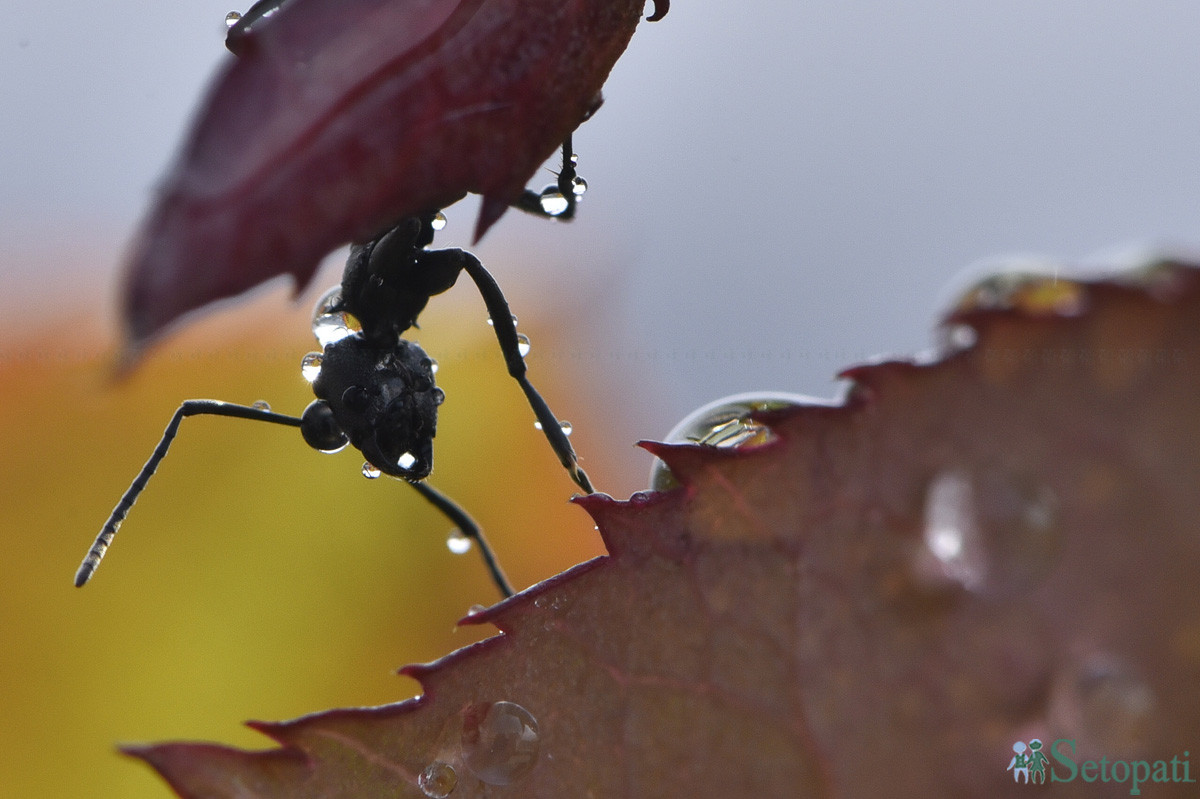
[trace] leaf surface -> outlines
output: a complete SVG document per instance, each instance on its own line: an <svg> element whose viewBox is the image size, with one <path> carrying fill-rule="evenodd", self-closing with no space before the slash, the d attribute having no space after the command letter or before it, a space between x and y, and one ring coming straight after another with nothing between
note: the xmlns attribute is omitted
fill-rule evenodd
<svg viewBox="0 0 1200 799"><path fill-rule="evenodd" d="M404 216L445 207L472 191L485 197L475 235L478 239L522 192L526 182L592 109L606 77L634 31L645 0L292 0L254 28L212 86L175 166L171 169L134 245L124 297L124 315L131 343L137 347L187 311L241 293L275 276L290 274L304 287L322 257L346 242L368 239Z"/></svg>
<svg viewBox="0 0 1200 799"><path fill-rule="evenodd" d="M894 361L851 369L852 388L843 407L797 407L765 417L776 439L762 446L723 449L651 443L682 487L621 502L599 495L579 501L597 521L611 555L584 564L468 620L496 624L503 634L407 672L422 681L422 697L383 708L332 711L285 723L252 725L282 745L260 753L186 743L133 748L185 797L511 796L516 797L903 797L1023 795L1006 769L1015 742L1040 740L1074 762L1182 759L1200 738L1200 595L1194 587L1200 568L1200 272L1167 263L1131 282L1020 281L970 294L946 328L956 347L935 362ZM1055 796L1129 796L1129 770L1124 783L1060 782ZM1192 785L1143 785L1157 795L1183 795ZM1071 773L1057 758L1050 764L1063 779Z"/></svg>

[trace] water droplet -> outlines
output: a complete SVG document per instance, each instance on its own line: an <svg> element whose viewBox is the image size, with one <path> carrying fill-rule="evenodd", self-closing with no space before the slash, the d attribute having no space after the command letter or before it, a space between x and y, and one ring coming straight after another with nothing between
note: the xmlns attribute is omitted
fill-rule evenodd
<svg viewBox="0 0 1200 799"><path fill-rule="evenodd" d="M228 28L231 28L241 20L242 16L240 12L236 11L230 11L225 18L225 23Z"/></svg>
<svg viewBox="0 0 1200 799"><path fill-rule="evenodd" d="M418 777L418 785L424 794L431 799L444 799L452 793L457 785L458 777L453 767L443 762L435 761L425 768Z"/></svg>
<svg viewBox="0 0 1200 799"><path fill-rule="evenodd" d="M579 198L585 194L588 188L587 182L582 177L576 177L573 181L572 186L572 190L576 197Z"/></svg>
<svg viewBox="0 0 1200 799"><path fill-rule="evenodd" d="M456 528L448 536L446 542L447 547L453 554L460 555L468 553L472 547L472 539L464 534Z"/></svg>
<svg viewBox="0 0 1200 799"><path fill-rule="evenodd" d="M1107 654L1090 656L1077 667L1068 671L1055 687L1051 705L1052 718L1091 749L1113 758L1126 758L1144 755L1156 729L1153 718L1157 703L1153 688L1136 673L1126 661Z"/></svg>
<svg viewBox="0 0 1200 799"><path fill-rule="evenodd" d="M560 192L557 186L553 185L545 188L539 196L539 202L543 212L550 216L558 216L566 212L570 206L569 202L565 196Z"/></svg>
<svg viewBox="0 0 1200 799"><path fill-rule="evenodd" d="M524 334L518 333L517 337L518 341L518 350L519 354L522 358L527 356L531 348L530 338Z"/></svg>
<svg viewBox="0 0 1200 799"><path fill-rule="evenodd" d="M1001 263L998 268L1004 270L976 282L963 292L952 306L952 313L957 314L978 311L1015 309L1034 316L1077 316L1087 309L1087 293L1083 283L1059 276L1059 264L1022 261L1014 263Z"/></svg>
<svg viewBox="0 0 1200 799"><path fill-rule="evenodd" d="M573 431L573 426L569 421L563 420L559 420L558 424L564 435L570 436ZM543 430L543 424L539 421L534 421L534 428L539 431Z"/></svg>
<svg viewBox="0 0 1200 799"><path fill-rule="evenodd" d="M665 443L684 443L733 448L760 445L772 440L774 436L768 427L750 418L755 413L781 410L790 407L825 405L829 403L816 398L781 392L756 392L729 396L707 404L689 414L670 431L664 439ZM656 458L651 468L650 489L657 491L665 491L678 486L678 482L664 462Z"/></svg>
<svg viewBox="0 0 1200 799"><path fill-rule="evenodd" d="M369 462L365 461L362 465L362 473L365 478L374 479L381 477L381 470L379 469Z"/></svg>
<svg viewBox="0 0 1200 799"><path fill-rule="evenodd" d="M445 399L445 393L441 388L435 387L432 391L432 399L435 405L439 406L443 404Z"/></svg>
<svg viewBox="0 0 1200 799"><path fill-rule="evenodd" d="M480 604L473 604L468 608L467 615L468 617L477 615L483 612L487 609L484 605Z"/></svg>
<svg viewBox="0 0 1200 799"><path fill-rule="evenodd" d="M978 588L983 580L986 568L986 560L978 524L972 485L967 476L959 471L947 471L938 474L930 483L926 495L923 539L926 549L919 554L914 565L919 581L929 588L937 589L958 586L970 590Z"/></svg>
<svg viewBox="0 0 1200 799"><path fill-rule="evenodd" d="M358 332L362 328L355 318L339 309L341 301L341 286L335 286L323 294L317 301L314 307L311 325L313 333L322 347Z"/></svg>
<svg viewBox="0 0 1200 799"><path fill-rule="evenodd" d="M419 459L410 452L404 452L397 460L397 465L402 469L410 469Z"/></svg>
<svg viewBox="0 0 1200 799"><path fill-rule="evenodd" d="M942 354L950 354L971 349L978 342L978 332L970 324L948 324L940 329Z"/></svg>
<svg viewBox="0 0 1200 799"><path fill-rule="evenodd" d="M257 400L252 403L252 407L259 410L265 411L269 411L271 410L270 406L268 402L264 400Z"/></svg>
<svg viewBox="0 0 1200 799"><path fill-rule="evenodd" d="M439 231L445 228L447 224L447 218L443 213L439 211L434 216L430 223L430 227L435 231Z"/></svg>
<svg viewBox="0 0 1200 799"><path fill-rule="evenodd" d="M978 520L987 550L989 592L999 592L1004 594L1025 593L1038 581L1047 576L1059 561L1063 545L1057 495L1037 475L1016 473L1006 469L984 470L975 479Z"/></svg>
<svg viewBox="0 0 1200 799"><path fill-rule="evenodd" d="M323 354L318 352L310 352L303 357L301 365L301 371L304 379L311 383L318 378L323 360Z"/></svg>
<svg viewBox="0 0 1200 799"><path fill-rule="evenodd" d="M494 785L508 785L528 774L537 762L540 744L536 719L524 707L511 702L501 701L486 705L472 705L464 711L462 739L463 756L467 767L480 781Z"/></svg>

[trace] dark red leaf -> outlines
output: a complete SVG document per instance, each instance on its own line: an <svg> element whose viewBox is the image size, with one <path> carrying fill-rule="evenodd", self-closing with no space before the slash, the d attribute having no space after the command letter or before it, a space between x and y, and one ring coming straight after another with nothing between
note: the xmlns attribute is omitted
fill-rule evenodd
<svg viewBox="0 0 1200 799"><path fill-rule="evenodd" d="M1163 762L1195 780L1200 716L1194 696L1200 676L1200 536L1200 274L1166 264L1136 285L1040 279L982 290L960 309L949 338L960 348L936 363L891 362L853 369L854 389L845 407L803 407L768 417L777 440L749 450L653 445L683 487L621 503L597 494L581 501L596 520L611 552L472 618L494 623L505 633L409 672L426 691L417 699L383 708L333 711L281 724L254 724L283 747L256 754L192 743L130 749L162 773L182 796L200 799L333 799L337 797L764 797L982 797L1027 795L1007 768L1015 743L1036 739L1075 762ZM1130 796L1131 771L1106 785L1087 780L1056 758L1053 796ZM1194 796L1195 786L1161 781L1140 786L1145 795Z"/></svg>
<svg viewBox="0 0 1200 799"><path fill-rule="evenodd" d="M124 311L131 343L136 347L183 314L218 299L234 296L277 275L290 274L303 287L322 257L341 244L370 237L403 216L443 207L474 191L484 197L476 238L501 216L535 172L585 117L637 24L645 0L293 0L255 27L214 83L176 166L171 170L137 240L129 272Z"/></svg>

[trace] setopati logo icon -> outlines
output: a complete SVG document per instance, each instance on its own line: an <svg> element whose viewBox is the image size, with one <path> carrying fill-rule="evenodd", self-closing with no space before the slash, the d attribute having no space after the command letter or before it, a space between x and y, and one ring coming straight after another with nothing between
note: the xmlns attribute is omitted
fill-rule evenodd
<svg viewBox="0 0 1200 799"><path fill-rule="evenodd" d="M1007 768L1016 784L1045 784L1074 782L1078 780L1086 783L1129 784L1129 795L1138 796L1147 784L1172 784L1197 783L1197 779L1191 776L1188 750L1167 760L1126 760L1105 758L1082 760L1077 756L1076 739L1056 739L1051 746L1046 747L1040 739L1034 738L1027 742L1017 741L1012 744L1012 755Z"/></svg>

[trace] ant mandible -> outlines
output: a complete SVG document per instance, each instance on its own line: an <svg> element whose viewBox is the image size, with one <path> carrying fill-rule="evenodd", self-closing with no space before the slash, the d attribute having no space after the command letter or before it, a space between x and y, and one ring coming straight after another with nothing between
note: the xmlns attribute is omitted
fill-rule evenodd
<svg viewBox="0 0 1200 799"><path fill-rule="evenodd" d="M477 524L454 502L423 481L432 470L432 444L442 392L435 384L433 362L417 344L402 337L432 297L451 288L463 271L474 281L484 300L510 375L518 382L554 452L577 485L586 493L593 493L591 482L579 464L561 423L526 377L522 346L509 306L497 283L474 255L459 249L429 250L435 231L444 218L435 212L405 219L381 236L351 249L341 284L319 300L313 322L324 352L306 355L304 367L317 397L298 418L266 409L211 400L187 400L177 409L153 453L115 507L77 571L74 585L83 586L92 576L129 511L166 454L185 416L217 415L298 427L307 444L322 452L337 452L350 443L365 456L364 475L383 473L404 480L451 521L464 536L476 542L493 581L505 598L514 592ZM351 317L361 326L355 331Z"/></svg>

